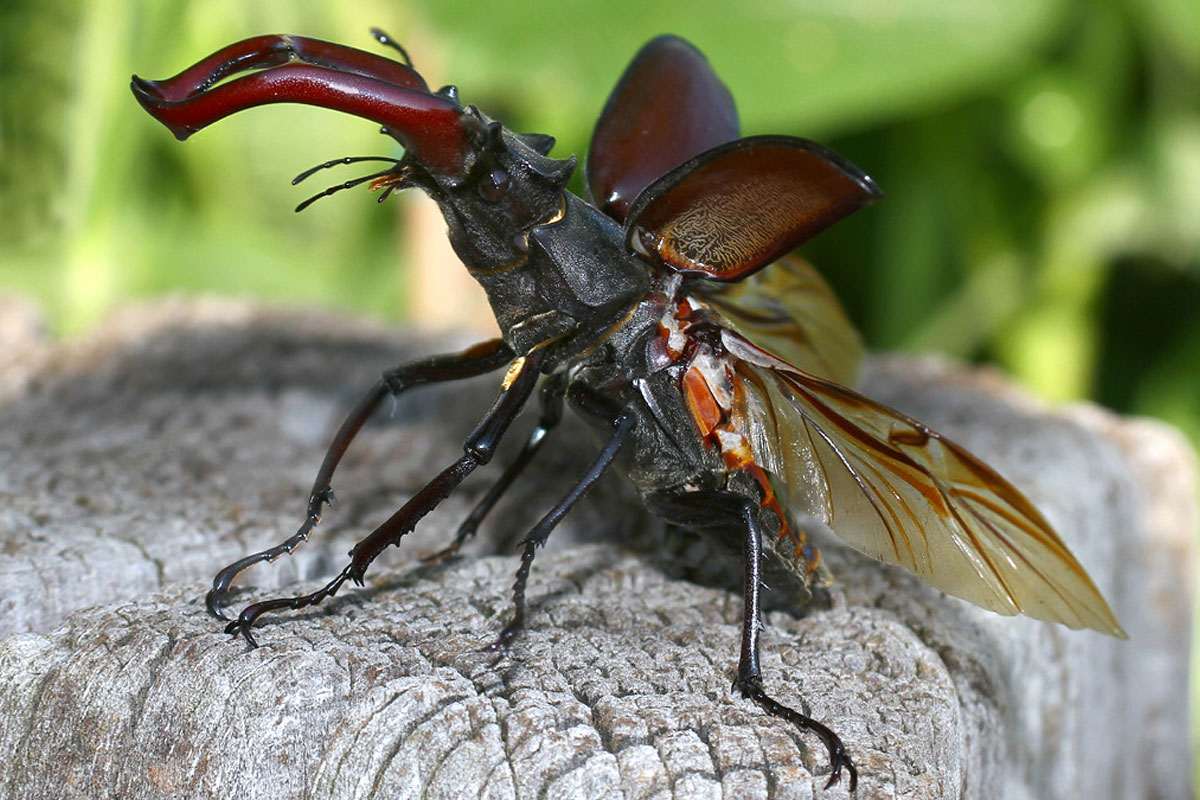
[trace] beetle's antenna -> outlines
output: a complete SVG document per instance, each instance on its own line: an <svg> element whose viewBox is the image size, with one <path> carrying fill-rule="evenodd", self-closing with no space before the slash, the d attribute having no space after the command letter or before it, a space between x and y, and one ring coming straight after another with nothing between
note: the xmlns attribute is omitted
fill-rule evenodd
<svg viewBox="0 0 1200 800"><path fill-rule="evenodd" d="M384 46L393 48L399 52L403 58L406 65L414 69L412 61L406 49L397 42L388 34L378 27L372 27L370 30L371 35L375 38L378 43Z"/></svg>
<svg viewBox="0 0 1200 800"><path fill-rule="evenodd" d="M324 162L308 169L302 172L291 180L292 185L296 185L305 180L316 172L336 166L367 161L384 161L396 164L401 160L393 158L378 156L354 156L335 159Z"/></svg>
<svg viewBox="0 0 1200 800"><path fill-rule="evenodd" d="M345 189L352 188L365 182L391 174L394 170L388 169L332 186L300 203L295 209L295 213L299 213L321 198L329 196Z"/></svg>

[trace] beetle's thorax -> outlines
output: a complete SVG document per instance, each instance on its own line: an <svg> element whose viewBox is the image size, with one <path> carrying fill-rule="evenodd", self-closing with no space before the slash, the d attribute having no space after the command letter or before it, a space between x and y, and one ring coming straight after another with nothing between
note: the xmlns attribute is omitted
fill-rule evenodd
<svg viewBox="0 0 1200 800"><path fill-rule="evenodd" d="M646 268L624 248L619 225L570 192L563 192L561 210L523 233L528 248L514 262L490 269L471 269L471 273L485 289L504 338L516 352L522 353L552 340L562 357L574 353L620 321L649 287Z"/></svg>

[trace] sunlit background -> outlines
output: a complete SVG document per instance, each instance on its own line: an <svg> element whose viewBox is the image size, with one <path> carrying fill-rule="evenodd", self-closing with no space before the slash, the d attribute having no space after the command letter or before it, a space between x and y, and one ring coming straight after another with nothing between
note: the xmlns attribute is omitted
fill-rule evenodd
<svg viewBox="0 0 1200 800"><path fill-rule="evenodd" d="M378 24L404 43L432 86L455 82L464 97L517 130L553 133L559 155L585 153L590 130L611 86L635 50L655 33L676 32L704 50L737 99L745 133L796 133L831 145L870 172L889 195L885 202L839 225L805 249L832 281L873 349L945 352L965 360L996 362L1037 394L1054 401L1092 399L1123 413L1155 415L1200 440L1200 6L1196 0L997 0L991 3L927 0L777 0L744 4L635 0L529 2L204 2L5 0L0 18L0 292L34 297L55 332L77 336L117 304L173 291L235 294L433 324L477 325L460 293L461 272L440 251L441 224L427 199L406 196L379 207L363 188L326 199L298 216L291 208L322 185L292 187L288 180L303 167L340 155L398 153L371 123L318 110L278 106L235 116L181 145L139 109L128 92L130 72L164 78L217 47L252 34L289 31L373 49L367 27ZM359 174L343 167L327 184Z"/></svg>

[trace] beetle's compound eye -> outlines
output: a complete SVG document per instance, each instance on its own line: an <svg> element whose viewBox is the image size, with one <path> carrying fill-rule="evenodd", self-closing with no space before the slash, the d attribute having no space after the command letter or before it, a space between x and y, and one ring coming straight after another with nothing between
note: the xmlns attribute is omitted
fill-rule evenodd
<svg viewBox="0 0 1200 800"><path fill-rule="evenodd" d="M507 191L510 181L508 173L502 169L496 168L489 171L482 179L479 184L479 194L486 201L492 203L500 201Z"/></svg>

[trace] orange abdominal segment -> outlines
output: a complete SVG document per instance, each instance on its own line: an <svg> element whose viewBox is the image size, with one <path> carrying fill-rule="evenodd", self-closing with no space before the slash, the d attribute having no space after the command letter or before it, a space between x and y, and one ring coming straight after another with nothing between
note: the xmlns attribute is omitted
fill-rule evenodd
<svg viewBox="0 0 1200 800"><path fill-rule="evenodd" d="M792 532L785 513L779 503L777 497L766 473L759 465L752 463L744 467L759 484L762 491L761 506L775 513L780 522L779 538L785 538Z"/></svg>
<svg viewBox="0 0 1200 800"><path fill-rule="evenodd" d="M708 441L722 420L722 411L718 405L701 371L693 365L683 375L683 388L686 404L702 436Z"/></svg>
<svg viewBox="0 0 1200 800"><path fill-rule="evenodd" d="M686 406L699 434L705 442L719 451L726 471L730 473L741 471L750 476L760 488L760 506L773 514L778 520L777 540L784 546L780 552L797 565L808 585L821 581L821 555L809 542L806 532L792 525L766 469L756 461L750 439L742 427L746 415L737 410L745 408L747 391L742 378L732 367L728 354L717 351L687 332L689 322L703 320L703 304L689 298L669 306L659 325L656 344L671 362L678 362L686 353L689 360L681 378L681 388Z"/></svg>
<svg viewBox="0 0 1200 800"><path fill-rule="evenodd" d="M807 545L803 533L793 530L764 469L755 462L749 439L736 427L729 408L722 405L717 398L724 397L728 404L730 393L712 387L703 369L693 363L683 375L682 384L686 405L702 437L720 450L725 467L730 472L744 470L755 480L761 491L760 505L775 514L779 522L778 538L792 538L798 553ZM738 379L732 378L733 397L739 393Z"/></svg>

